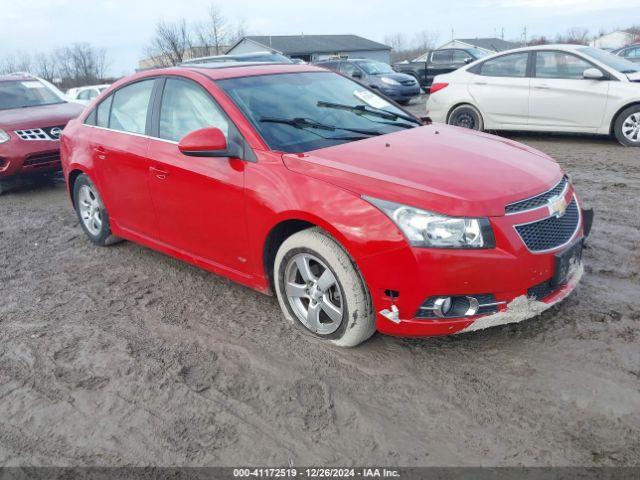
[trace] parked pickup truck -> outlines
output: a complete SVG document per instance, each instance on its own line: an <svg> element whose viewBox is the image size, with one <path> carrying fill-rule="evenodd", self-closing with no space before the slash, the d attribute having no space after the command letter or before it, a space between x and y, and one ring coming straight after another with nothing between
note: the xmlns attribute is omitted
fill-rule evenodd
<svg viewBox="0 0 640 480"><path fill-rule="evenodd" d="M398 63L393 66L394 70L400 73L408 74L417 79L421 86L427 89L431 86L434 77L438 75L448 73L476 60L488 55L485 51L475 48L449 48L430 51L410 62L406 62Z"/></svg>

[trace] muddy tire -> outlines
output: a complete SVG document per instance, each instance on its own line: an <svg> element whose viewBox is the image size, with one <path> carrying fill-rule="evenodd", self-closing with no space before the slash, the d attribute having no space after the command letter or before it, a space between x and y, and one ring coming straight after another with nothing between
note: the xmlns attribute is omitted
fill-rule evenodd
<svg viewBox="0 0 640 480"><path fill-rule="evenodd" d="M290 322L310 334L341 347L353 347L365 341L375 332L375 319L368 290L357 268L347 253L334 239L321 229L311 228L294 234L285 240L277 252L274 267L274 279L277 297L285 317Z"/></svg>
<svg viewBox="0 0 640 480"><path fill-rule="evenodd" d="M481 113L473 106L466 104L465 105L461 105L455 108L450 112L447 122L450 125L481 131L484 129L484 122Z"/></svg>
<svg viewBox="0 0 640 480"><path fill-rule="evenodd" d="M630 147L640 147L640 105L634 105L622 111L618 116L614 125L614 133L616 138L622 145Z"/></svg>
<svg viewBox="0 0 640 480"><path fill-rule="evenodd" d="M109 218L108 214L97 189L87 175L82 174L77 177L73 187L73 195L76 212L82 228L90 240L95 244L101 246L106 246L116 243L121 240L112 234L110 227Z"/></svg>

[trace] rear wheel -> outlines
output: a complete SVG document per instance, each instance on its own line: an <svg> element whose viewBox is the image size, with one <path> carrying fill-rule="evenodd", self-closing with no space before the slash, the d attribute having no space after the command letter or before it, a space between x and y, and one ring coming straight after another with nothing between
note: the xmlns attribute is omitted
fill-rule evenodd
<svg viewBox="0 0 640 480"><path fill-rule="evenodd" d="M476 108L467 104L454 108L451 112L448 119L448 124L469 129L482 131L484 127L482 116Z"/></svg>
<svg viewBox="0 0 640 480"><path fill-rule="evenodd" d="M297 233L286 239L277 252L274 268L274 277L277 297L285 317L293 324L300 327L306 332L339 346L347 347L356 346L370 337L375 332L375 323L368 291L357 269L344 249L332 238L319 228L311 228Z"/></svg>
<svg viewBox="0 0 640 480"><path fill-rule="evenodd" d="M82 228L91 241L97 245L104 246L115 243L120 240L111 233L108 214L96 187L86 174L81 174L76 179L74 185L74 198L76 210Z"/></svg>
<svg viewBox="0 0 640 480"><path fill-rule="evenodd" d="M619 114L614 125L614 133L618 141L625 146L636 147L640 147L640 105L635 105L626 109Z"/></svg>

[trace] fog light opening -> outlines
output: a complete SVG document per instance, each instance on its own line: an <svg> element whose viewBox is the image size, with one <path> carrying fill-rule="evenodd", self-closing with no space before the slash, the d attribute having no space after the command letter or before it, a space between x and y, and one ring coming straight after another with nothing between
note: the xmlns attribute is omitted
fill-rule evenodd
<svg viewBox="0 0 640 480"><path fill-rule="evenodd" d="M434 305L434 311L435 315L441 318L445 318L451 310L453 302L451 297L440 297L435 300Z"/></svg>

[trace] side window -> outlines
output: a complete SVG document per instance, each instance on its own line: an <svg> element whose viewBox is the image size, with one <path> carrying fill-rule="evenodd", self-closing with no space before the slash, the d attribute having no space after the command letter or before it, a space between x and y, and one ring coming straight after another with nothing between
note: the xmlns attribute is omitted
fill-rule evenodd
<svg viewBox="0 0 640 480"><path fill-rule="evenodd" d="M574 79L583 79L583 73L586 69L593 68L592 64L569 53L557 51L545 51L541 52L536 52L536 77L541 78Z"/></svg>
<svg viewBox="0 0 640 480"><path fill-rule="evenodd" d="M355 72L359 72L358 68L353 65L352 63L346 62L342 62L340 66L340 72L347 76L352 77Z"/></svg>
<svg viewBox="0 0 640 480"><path fill-rule="evenodd" d="M456 63L463 63L472 58L468 53L463 50L454 50L453 53L453 62Z"/></svg>
<svg viewBox="0 0 640 480"><path fill-rule="evenodd" d="M183 136L192 131L207 127L218 127L227 137L228 131L228 122L219 107L204 89L191 81L174 79L170 78L166 80L161 102L159 129L159 137L165 139L178 142Z"/></svg>
<svg viewBox="0 0 640 480"><path fill-rule="evenodd" d="M91 89L89 90L88 91L88 99L93 99L98 96L99 92L97 89Z"/></svg>
<svg viewBox="0 0 640 480"><path fill-rule="evenodd" d="M485 76L508 77L525 77L526 75L528 58L528 53L517 53L501 56L487 61L482 64L479 71L479 74Z"/></svg>
<svg viewBox="0 0 640 480"><path fill-rule="evenodd" d="M98 111L94 108L85 119L85 121L83 123L86 125L91 125L95 126L96 122L96 111Z"/></svg>
<svg viewBox="0 0 640 480"><path fill-rule="evenodd" d="M628 57L632 58L636 58L640 57L640 47L636 47L638 48L633 48L626 51L625 56Z"/></svg>
<svg viewBox="0 0 640 480"><path fill-rule="evenodd" d="M107 99L103 100L99 105L96 111L97 113L96 122L96 126L107 128L109 127L109 116L111 105L113 99L113 95L110 95Z"/></svg>
<svg viewBox="0 0 640 480"><path fill-rule="evenodd" d="M147 112L155 79L150 79L131 84L116 91L113 95L112 105L109 120L109 128L132 133L144 134L146 126Z"/></svg>
<svg viewBox="0 0 640 480"><path fill-rule="evenodd" d="M82 100L88 100L92 97L90 97L91 90L83 90L77 95L77 99Z"/></svg>
<svg viewBox="0 0 640 480"><path fill-rule="evenodd" d="M432 52L432 63L453 63L453 50L447 49L445 50L437 50Z"/></svg>

